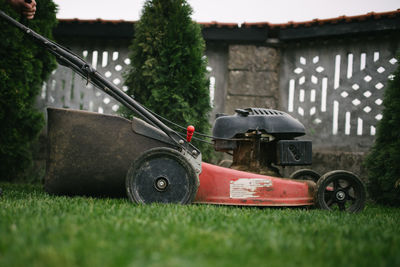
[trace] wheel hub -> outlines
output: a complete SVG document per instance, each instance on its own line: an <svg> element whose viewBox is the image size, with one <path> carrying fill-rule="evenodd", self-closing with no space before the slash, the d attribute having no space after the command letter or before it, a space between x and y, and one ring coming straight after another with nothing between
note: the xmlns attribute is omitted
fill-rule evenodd
<svg viewBox="0 0 400 267"><path fill-rule="evenodd" d="M168 186L168 181L167 179L163 177L158 177L160 178L157 178L155 182L155 186L156 190L161 191L159 192L165 191Z"/></svg>
<svg viewBox="0 0 400 267"><path fill-rule="evenodd" d="M341 201L345 200L346 196L346 193L344 191L338 190L340 191L337 191L335 195L337 200Z"/></svg>

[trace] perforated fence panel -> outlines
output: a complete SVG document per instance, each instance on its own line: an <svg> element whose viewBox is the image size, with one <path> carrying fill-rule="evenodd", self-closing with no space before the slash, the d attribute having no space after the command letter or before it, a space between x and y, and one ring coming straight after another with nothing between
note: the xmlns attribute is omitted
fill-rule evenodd
<svg viewBox="0 0 400 267"><path fill-rule="evenodd" d="M55 107L60 107L84 110L110 114L114 113L119 109L120 104L112 98L100 90L96 88L85 79L68 68L64 66L58 65L57 69L53 71L49 79L43 86L41 94L38 100L38 106L43 109L48 106ZM123 86L123 74L130 62L127 46L119 46L116 42L111 46L106 44L97 43L90 44L85 47L74 44L69 48L82 57L94 67L106 78L124 91L128 90L127 86Z"/></svg>
<svg viewBox="0 0 400 267"><path fill-rule="evenodd" d="M116 114L121 104L88 82L87 79L80 76L65 66L58 65L57 69L53 71L47 82L43 84L41 93L37 100L37 104L38 108L44 111L48 107L70 108L108 114ZM113 83L123 91L127 91L128 87L124 86L124 75L130 63L129 54L129 42L120 42L122 41L111 42L107 40L93 41L77 40L64 44L75 53L84 58L89 63L93 65L100 74ZM215 113L222 112L223 108L225 85L223 81L226 74L224 70L226 66L226 50L216 47L213 49L206 51L209 64L207 68L208 72L210 97L211 105L214 111L209 116L213 118Z"/></svg>
<svg viewBox="0 0 400 267"><path fill-rule="evenodd" d="M312 138L314 147L326 148L333 147L355 152L367 150L371 145L375 137L377 124L382 118L382 111L383 93L387 85L388 80L393 78L392 74L398 63L395 56L399 48L399 39L385 38L378 39L358 39L360 40L304 43L285 47L282 59L280 81L280 99L281 107L302 122L307 130L307 138Z"/></svg>

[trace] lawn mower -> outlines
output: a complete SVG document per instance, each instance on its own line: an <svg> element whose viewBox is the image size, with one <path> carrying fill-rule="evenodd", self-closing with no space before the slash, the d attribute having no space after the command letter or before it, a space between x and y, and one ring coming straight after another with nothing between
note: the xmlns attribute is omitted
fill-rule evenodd
<svg viewBox="0 0 400 267"><path fill-rule="evenodd" d="M195 203L245 206L315 206L322 209L355 212L361 211L364 207L366 196L364 184L356 175L343 170L331 171L321 176L312 170L304 169L293 173L290 178L281 178L277 166L302 166L311 164L312 145L311 141L295 139L305 134L305 128L299 121L282 111L263 108L251 108L237 109L234 115L219 114L215 121L211 137L216 151L227 152L233 154L233 162L230 169L202 162L202 152L190 143L194 130L192 126L188 126L186 135L173 130L162 122L162 118L147 109L106 79L81 57L58 44L42 36L0 11L0 17L27 34L56 57L59 63L68 67L141 117L130 120L116 116L77 110L48 108L47 152L45 188L48 193L59 195L127 196L132 202L145 204L155 202L184 204Z"/></svg>

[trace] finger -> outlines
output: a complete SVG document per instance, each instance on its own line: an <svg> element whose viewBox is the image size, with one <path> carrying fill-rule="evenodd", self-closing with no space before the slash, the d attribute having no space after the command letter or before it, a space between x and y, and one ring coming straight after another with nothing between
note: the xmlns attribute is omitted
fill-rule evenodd
<svg viewBox="0 0 400 267"><path fill-rule="evenodd" d="M25 17L29 19L33 19L33 18L35 14L35 12L22 12L22 13Z"/></svg>
<svg viewBox="0 0 400 267"><path fill-rule="evenodd" d="M21 13L25 15L32 15L33 14L34 16L35 12L36 11L22 11Z"/></svg>
<svg viewBox="0 0 400 267"><path fill-rule="evenodd" d="M35 6L30 8L28 8L24 6L22 10L24 12L36 12L36 7Z"/></svg>
<svg viewBox="0 0 400 267"><path fill-rule="evenodd" d="M24 3L21 7L21 9L25 10L29 10L34 8L37 7L30 4Z"/></svg>
<svg viewBox="0 0 400 267"><path fill-rule="evenodd" d="M23 2L22 8L26 10L29 10L36 7L36 2L33 1L30 3Z"/></svg>
<svg viewBox="0 0 400 267"><path fill-rule="evenodd" d="M23 15L27 17L30 16L34 16L35 14L35 12L22 12Z"/></svg>
<svg viewBox="0 0 400 267"><path fill-rule="evenodd" d="M23 3L21 7L24 9L31 9L32 7L32 3L28 3L24 2Z"/></svg>

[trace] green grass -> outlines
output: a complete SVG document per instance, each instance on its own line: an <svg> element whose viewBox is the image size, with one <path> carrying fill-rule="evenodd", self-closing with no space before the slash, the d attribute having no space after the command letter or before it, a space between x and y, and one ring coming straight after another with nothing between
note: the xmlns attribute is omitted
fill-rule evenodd
<svg viewBox="0 0 400 267"><path fill-rule="evenodd" d="M72 198L51 196L44 192L40 186L2 183L3 195L0 199L0 266L336 266L400 266L400 209L383 207L369 204L362 213L352 214L302 209L250 208L204 205L181 206L177 205L134 205L126 199L99 199L79 197Z"/></svg>

